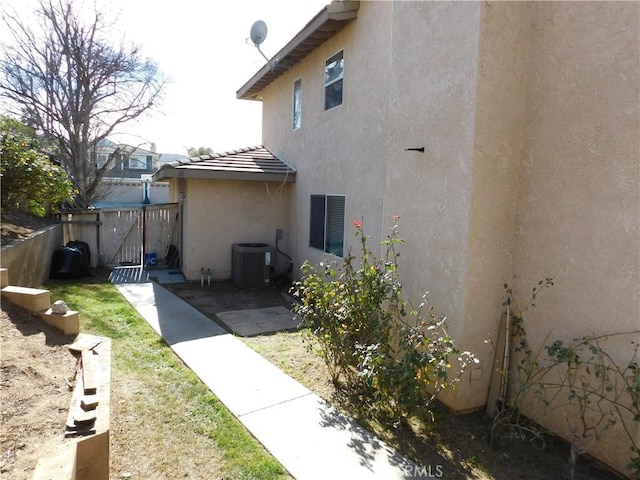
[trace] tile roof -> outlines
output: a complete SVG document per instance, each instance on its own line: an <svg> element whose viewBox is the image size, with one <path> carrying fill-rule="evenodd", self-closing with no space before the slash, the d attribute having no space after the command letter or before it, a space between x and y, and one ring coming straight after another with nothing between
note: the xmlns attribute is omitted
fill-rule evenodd
<svg viewBox="0 0 640 480"><path fill-rule="evenodd" d="M223 153L199 156L167 163L160 167L153 175L154 181L169 178L192 178L264 181L295 182L296 169L280 159L263 146L256 146L243 149L230 151Z"/></svg>

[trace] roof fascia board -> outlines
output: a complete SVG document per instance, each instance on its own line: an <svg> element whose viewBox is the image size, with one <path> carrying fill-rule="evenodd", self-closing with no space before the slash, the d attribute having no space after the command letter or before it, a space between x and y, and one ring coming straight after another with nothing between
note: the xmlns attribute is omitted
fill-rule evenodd
<svg viewBox="0 0 640 480"><path fill-rule="evenodd" d="M282 183L288 183L295 182L295 172L285 173L271 173L273 174L261 173L237 172L204 170L170 169L159 169L153 176L153 181L169 178L209 179L230 180L257 181L270 181Z"/></svg>

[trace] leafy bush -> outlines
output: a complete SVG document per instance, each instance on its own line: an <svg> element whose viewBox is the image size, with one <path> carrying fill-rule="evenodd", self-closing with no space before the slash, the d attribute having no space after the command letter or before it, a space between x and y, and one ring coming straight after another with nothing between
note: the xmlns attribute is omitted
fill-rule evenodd
<svg viewBox="0 0 640 480"><path fill-rule="evenodd" d="M385 251L382 258L378 258L369 250L361 221L354 222L355 234L360 239L360 254L357 258L349 252L339 268L337 259L323 261L316 267L307 262L303 266L303 279L292 286L292 293L298 301L293 308L294 312L311 327L310 341L320 352L326 363L334 383L359 394L375 410L389 414L398 422L409 415L428 411L430 404L443 389L453 387L470 361L477 361L469 351L460 354L446 328L446 318L436 315L424 295L422 304L417 308L410 308L402 295L402 286L399 279L397 245L403 242L398 236L397 216L395 222L386 240L382 242ZM455 372L450 360L452 356L457 356L458 364Z"/></svg>
<svg viewBox="0 0 640 480"><path fill-rule="evenodd" d="M640 352L640 346L636 340L640 331L634 331L582 337L565 344L562 340L555 340L551 345L545 346L550 364L564 367L555 381L543 378L545 390L561 390L566 393L568 402L567 408L574 412L575 420L569 420L569 416L565 414L565 420L572 436L571 455L572 473L579 456L585 453L618 422L631 444L631 456L627 469L633 473L635 478L640 478L640 443L635 432L638 428L632 424L640 421L640 370L638 356ZM606 345L607 340L616 337L627 338L634 347L632 355L628 362L616 361Z"/></svg>
<svg viewBox="0 0 640 480"><path fill-rule="evenodd" d="M53 207L62 202L70 202L73 198L73 187L65 171L60 167L52 163L47 156L40 148L37 140L29 133L29 129L15 120L8 118L0 118L0 167L2 188L1 189L1 206L3 211L10 210L19 210L41 218Z"/></svg>
<svg viewBox="0 0 640 480"><path fill-rule="evenodd" d="M548 336L539 348L534 351L529 344L523 314L529 307L534 307L536 297L543 289L553 285L553 279L547 278L533 288L529 303L521 308L515 304L512 291L505 283L506 298L504 304L507 308L507 320L511 325L511 343L510 352L518 358L512 370L501 372L504 381L509 381L509 395L501 398L498 411L493 419L491 437L492 441L498 430L506 429L512 438L530 438L534 444L544 445L543 435L545 431L535 422L521 413L524 405L536 409L528 415L539 419L554 411L562 413L571 436L571 478L574 478L576 464L579 456L589 451L615 424L619 424L631 445L631 455L628 468L635 478L640 478L640 444L634 432L638 428L633 424L640 421L640 369L639 365L640 345L637 341L640 331L618 332L609 334L585 336L569 342L557 339L548 344ZM627 338L633 347L631 356L628 361L615 360L606 341L615 338Z"/></svg>

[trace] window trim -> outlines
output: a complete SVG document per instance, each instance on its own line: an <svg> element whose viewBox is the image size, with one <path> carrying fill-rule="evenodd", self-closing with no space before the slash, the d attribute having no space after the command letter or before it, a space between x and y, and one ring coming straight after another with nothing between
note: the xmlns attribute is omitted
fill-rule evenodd
<svg viewBox="0 0 640 480"><path fill-rule="evenodd" d="M301 128L302 114L302 76L293 81L293 90L292 113L292 130L295 131L299 130ZM298 100L296 103L296 86L299 85L299 91ZM298 116L296 117L296 107L298 107ZM296 118L298 120L296 125Z"/></svg>
<svg viewBox="0 0 640 480"><path fill-rule="evenodd" d="M325 59L323 71L323 82L324 104L324 111L331 110L342 105L344 100L344 48L336 52L332 55ZM328 82L326 80L326 72L327 66L330 60L339 55L340 53L343 64L342 70L340 76ZM336 105L329 107L327 105L327 89L332 86L340 81L342 86L341 94L340 103Z"/></svg>
<svg viewBox="0 0 640 480"><path fill-rule="evenodd" d="M343 194L310 194L309 244L309 247L343 258L344 254L345 230L346 202L346 196ZM330 211L330 199L341 199L336 206L341 207L341 218L336 222L334 217ZM336 242L336 236L340 237L338 242ZM332 228L339 229L332 232ZM319 215L321 215L321 222L320 220Z"/></svg>

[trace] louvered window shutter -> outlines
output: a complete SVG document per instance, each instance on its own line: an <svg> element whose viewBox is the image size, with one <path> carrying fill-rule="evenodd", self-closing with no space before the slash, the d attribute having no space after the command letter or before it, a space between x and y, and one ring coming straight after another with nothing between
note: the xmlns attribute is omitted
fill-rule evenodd
<svg viewBox="0 0 640 480"><path fill-rule="evenodd" d="M309 246L323 250L324 248L325 224L325 195L311 195L310 204L310 217L309 240Z"/></svg>
<svg viewBox="0 0 640 480"><path fill-rule="evenodd" d="M328 195L326 198L326 223L325 246L325 251L341 257L343 256L344 230L345 196L340 196Z"/></svg>

